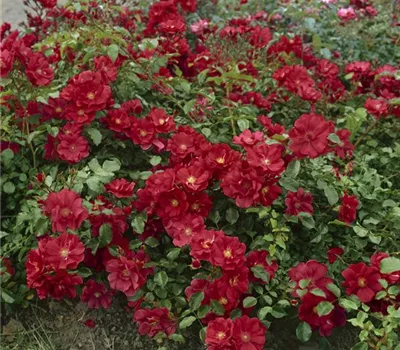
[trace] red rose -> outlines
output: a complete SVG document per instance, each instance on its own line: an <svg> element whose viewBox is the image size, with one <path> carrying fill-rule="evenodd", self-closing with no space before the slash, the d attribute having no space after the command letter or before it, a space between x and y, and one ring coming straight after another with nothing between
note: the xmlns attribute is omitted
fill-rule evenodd
<svg viewBox="0 0 400 350"><path fill-rule="evenodd" d="M165 134L175 130L176 126L174 120L172 116L166 114L165 110L158 108L152 108L152 109L147 117L153 124L157 133L165 133Z"/></svg>
<svg viewBox="0 0 400 350"><path fill-rule="evenodd" d="M108 309L111 304L111 294L107 291L106 287L103 283L99 283L94 280L90 280L86 282L85 286L82 291L81 297L81 301L88 304L88 308L95 309L103 308Z"/></svg>
<svg viewBox="0 0 400 350"><path fill-rule="evenodd" d="M66 189L64 189L59 192L54 192L50 193L45 202L44 210L47 215L51 217L52 223L52 228L53 232L66 232L67 229L76 230L81 226L83 222L88 216L88 211L82 204L82 200L76 192Z"/></svg>
<svg viewBox="0 0 400 350"><path fill-rule="evenodd" d="M14 52L6 49L2 49L0 53L0 77L5 78L10 72L13 68L14 62Z"/></svg>
<svg viewBox="0 0 400 350"><path fill-rule="evenodd" d="M206 155L205 162L207 166L207 170L211 171L215 176L219 177L223 173L227 172L228 168L237 161L241 158L239 153L231 149L229 145L225 144L213 144Z"/></svg>
<svg viewBox="0 0 400 350"><path fill-rule="evenodd" d="M179 169L176 173L176 178L178 182L182 184L185 189L189 192L199 192L205 190L208 186L208 182L211 175L203 168L202 168L200 164L194 164L187 167L183 167Z"/></svg>
<svg viewBox="0 0 400 350"><path fill-rule="evenodd" d="M116 109L109 111L105 120L110 130L112 130L119 133L122 132L129 132L129 131L131 127L131 120L125 111L124 112L121 107L121 109Z"/></svg>
<svg viewBox="0 0 400 350"><path fill-rule="evenodd" d="M54 78L54 70L50 66L48 62L42 54L36 53L29 58L28 63L26 67L26 74L29 80L33 85L38 86L44 86L50 84Z"/></svg>
<svg viewBox="0 0 400 350"><path fill-rule="evenodd" d="M277 175L281 173L284 169L285 163L282 158L283 146L276 144L269 145L265 144L258 144L251 148L247 149L247 159L250 165L258 168L262 170L264 175Z"/></svg>
<svg viewBox="0 0 400 350"><path fill-rule="evenodd" d="M142 113L142 104L140 100L138 99L135 99L127 101L123 103L122 102L121 109L122 111L128 114L138 114Z"/></svg>
<svg viewBox="0 0 400 350"><path fill-rule="evenodd" d="M334 282L331 278L326 277L327 270L327 266L318 262L315 260L311 260L305 263L299 263L297 266L290 268L288 274L291 280L296 282L296 286L293 293L291 293L295 296L299 296L296 289L305 289L300 287L300 281L304 280L308 282L307 286L305 287L308 291L316 288L326 290L326 285Z"/></svg>
<svg viewBox="0 0 400 350"><path fill-rule="evenodd" d="M269 275L269 281L274 277L275 273L278 269L278 265L276 260L270 260L269 256L269 252L265 250L253 250L248 254L246 264L250 269L253 267L260 267L264 269ZM256 277L252 272L250 276L252 281L256 281L258 283L265 284L266 282Z"/></svg>
<svg viewBox="0 0 400 350"><path fill-rule="evenodd" d="M297 157L302 158L306 157L315 158L323 154L327 151L328 141L328 135L334 131L334 127L332 123L325 120L323 116L316 114L304 114L294 123L294 127L289 132L289 136L291 141L289 147L290 149Z"/></svg>
<svg viewBox="0 0 400 350"><path fill-rule="evenodd" d="M344 252L344 250L343 249L339 247L335 247L328 250L328 260L330 264L332 264L337 260L338 256L341 256Z"/></svg>
<svg viewBox="0 0 400 350"><path fill-rule="evenodd" d="M264 134L260 131L252 132L248 129L246 129L238 136L234 136L232 142L235 144L243 146L243 147L252 146L264 140Z"/></svg>
<svg viewBox="0 0 400 350"><path fill-rule="evenodd" d="M125 179L124 178L120 179L116 179L109 183L105 185L105 189L110 193L112 193L115 197L120 198L128 198L133 196L133 191L135 186L135 182L129 182Z"/></svg>
<svg viewBox="0 0 400 350"><path fill-rule="evenodd" d="M140 146L144 150L148 150L151 146L154 140L156 135L155 130L153 125L149 120L143 119L133 118L131 122L131 129L128 133L128 135L131 139L133 143Z"/></svg>
<svg viewBox="0 0 400 350"><path fill-rule="evenodd" d="M285 128L281 125L277 123L273 124L272 119L266 116L260 115L257 119L260 124L262 124L267 133L268 136L271 137L276 134L282 135L285 131Z"/></svg>
<svg viewBox="0 0 400 350"><path fill-rule="evenodd" d="M44 255L46 263L50 264L54 269L68 269L72 270L77 268L80 262L84 261L84 253L85 247L76 235L64 233L54 239L49 239L46 243L44 247Z"/></svg>
<svg viewBox="0 0 400 350"><path fill-rule="evenodd" d="M357 208L359 204L359 201L358 201L356 196L352 196L345 194L345 195L341 197L341 204L339 210L339 220L350 224L352 222L356 219L357 212Z"/></svg>
<svg viewBox="0 0 400 350"><path fill-rule="evenodd" d="M96 324L94 320L93 319L89 319L84 322L84 326L90 328L95 328Z"/></svg>
<svg viewBox="0 0 400 350"><path fill-rule="evenodd" d="M364 106L370 114L371 114L377 119L384 117L389 114L389 109L390 105L388 104L386 100L380 99L374 99L368 98L365 103Z"/></svg>
<svg viewBox="0 0 400 350"><path fill-rule="evenodd" d="M242 244L237 237L233 237L222 235L217 237L212 245L211 250L211 257L213 265L219 266L226 270L232 270L240 266L244 263L246 259L244 255L246 250L246 246L243 242Z"/></svg>
<svg viewBox="0 0 400 350"><path fill-rule="evenodd" d="M212 208L212 203L210 197L204 192L199 193L187 194L187 198L189 205L188 211L195 214L198 214L204 217L208 217L209 214Z"/></svg>
<svg viewBox="0 0 400 350"><path fill-rule="evenodd" d="M233 321L234 325L233 330L233 338L236 345L235 350L263 350L266 340L266 327L262 324L258 318L250 318L245 315L237 318Z"/></svg>
<svg viewBox="0 0 400 350"><path fill-rule="evenodd" d="M207 350L235 349L232 337L233 333L233 323L231 319L227 319L219 317L209 323L206 332L205 342L208 346Z"/></svg>
<svg viewBox="0 0 400 350"><path fill-rule="evenodd" d="M119 258L109 260L106 265L106 271L109 272L108 279L111 288L123 292L127 297L134 295L138 289L142 287L146 280L147 275L142 273L141 269L138 265L136 260L129 259L124 256L120 256Z"/></svg>
<svg viewBox="0 0 400 350"><path fill-rule="evenodd" d="M249 269L244 266L240 266L233 270L224 271L223 276L216 281L216 283L220 282L226 286L227 288L226 294L229 299L237 299L241 297L245 293L246 293L249 287Z"/></svg>
<svg viewBox="0 0 400 350"><path fill-rule="evenodd" d="M200 232L205 229L204 218L198 215L188 214L181 217L167 221L169 222L165 225L164 225L167 232L173 239L173 244L178 247L182 247L191 243L192 239Z"/></svg>
<svg viewBox="0 0 400 350"><path fill-rule="evenodd" d="M380 252L373 254L370 259L371 265L372 266L374 266L380 270L380 264L383 259L390 257L390 255L386 253ZM383 279L384 277L388 282L393 284L397 282L400 282L400 270L396 271L395 271L390 274L381 274Z"/></svg>
<svg viewBox="0 0 400 350"><path fill-rule="evenodd" d="M82 136L76 135L64 135L60 137L60 142L57 146L56 151L59 158L66 161L71 164L76 163L89 156L89 144L86 138Z"/></svg>
<svg viewBox="0 0 400 350"><path fill-rule="evenodd" d="M358 296L361 302L365 303L369 302L374 299L376 293L382 289L382 287L379 281L382 277L377 268L373 266L369 267L364 263L359 263L357 264L352 264L346 269L342 273L342 275L345 279L343 286L346 287L346 293L349 295L353 294Z"/></svg>
<svg viewBox="0 0 400 350"><path fill-rule="evenodd" d="M263 184L259 192L259 199L260 203L264 206L271 206L273 203L279 196L282 192L282 189L277 185L275 185L273 181L269 181L269 182Z"/></svg>
<svg viewBox="0 0 400 350"><path fill-rule="evenodd" d="M195 145L193 137L189 134L185 132L179 132L175 134L168 140L167 151L169 151L176 157L180 159L184 159L188 155L196 151Z"/></svg>
<svg viewBox="0 0 400 350"><path fill-rule="evenodd" d="M199 260L205 260L211 262L211 250L216 238L224 235L224 231L207 230L203 230L196 234L192 239L190 244L191 248L190 255Z"/></svg>
<svg viewBox="0 0 400 350"><path fill-rule="evenodd" d="M142 336L147 335L151 337L157 336L156 335L161 332L164 333L168 336L175 333L176 331L177 324L176 320L166 307L161 308L145 309L140 309L134 312L133 320L139 323L139 332Z"/></svg>
<svg viewBox="0 0 400 350"><path fill-rule="evenodd" d="M286 214L295 216L302 212L307 213L313 214L314 211L312 206L313 200L312 194L309 192L305 192L303 188L298 188L297 192L293 192L289 191L285 200L286 208Z"/></svg>
<svg viewBox="0 0 400 350"><path fill-rule="evenodd" d="M100 72L102 77L103 82L107 84L111 82L116 80L118 72L118 69L115 63L113 63L110 57L106 56L99 56L94 58L94 62L96 70Z"/></svg>
<svg viewBox="0 0 400 350"><path fill-rule="evenodd" d="M188 208L188 204L186 195L184 191L176 188L168 192L165 192L160 195L159 203L158 204L157 215L162 218L178 217L184 214Z"/></svg>
<svg viewBox="0 0 400 350"><path fill-rule="evenodd" d="M349 139L351 135L350 131L346 129L340 129L335 132L335 133L339 138L341 143L336 145L335 144L334 150L335 154L339 157L343 159L346 159L346 157L352 157L354 149L354 146Z"/></svg>

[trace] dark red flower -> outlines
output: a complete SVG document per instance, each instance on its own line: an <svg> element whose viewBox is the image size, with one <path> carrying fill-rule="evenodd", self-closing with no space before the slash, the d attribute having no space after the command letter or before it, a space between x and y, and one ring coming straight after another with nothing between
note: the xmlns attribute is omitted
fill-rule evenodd
<svg viewBox="0 0 400 350"><path fill-rule="evenodd" d="M269 281L274 277L275 273L278 269L278 265L276 261L269 258L269 252L265 250L253 250L248 254L246 264L250 269L257 266L263 268L269 275ZM256 277L251 273L250 277L252 281L256 281L258 283L266 283L266 282Z"/></svg>
<svg viewBox="0 0 400 350"><path fill-rule="evenodd" d="M64 233L54 239L49 239L46 243L44 247L44 255L46 263L50 264L54 269L70 269L72 270L77 268L80 262L82 262L84 258L84 253L85 247L76 235Z"/></svg>
<svg viewBox="0 0 400 350"><path fill-rule="evenodd" d="M266 340L266 333L267 329L261 322L258 318L250 318L245 315L238 318L233 321L234 325L233 330L233 337L235 344L235 350L263 350Z"/></svg>
<svg viewBox="0 0 400 350"><path fill-rule="evenodd" d="M135 312L133 316L133 320L139 323L139 332L142 336L145 335L152 337L156 336L160 332L164 333L168 336L176 332L177 323L175 317L169 311L165 306L160 308L146 309L140 309Z"/></svg>
<svg viewBox="0 0 400 350"><path fill-rule="evenodd" d="M305 192L303 188L298 188L297 192L293 192L289 191L285 200L286 208L286 214L297 216L300 212L313 214L314 211L312 206L313 200L312 194L309 192Z"/></svg>
<svg viewBox="0 0 400 350"><path fill-rule="evenodd" d="M244 266L238 266L237 269L224 271L223 275L220 279L216 280L216 283L221 282L227 287L226 294L229 300L235 299L239 299L244 293L246 293L249 287L249 269Z"/></svg>
<svg viewBox="0 0 400 350"><path fill-rule="evenodd" d="M50 84L54 78L54 70L50 66L48 62L44 56L40 53L36 53L29 57L28 63L26 67L26 74L29 80L33 85L38 86L44 86Z"/></svg>
<svg viewBox="0 0 400 350"><path fill-rule="evenodd" d="M10 72L13 68L14 62L14 55L15 57L14 51L10 51L6 49L2 49L0 53L0 77L5 78Z"/></svg>
<svg viewBox="0 0 400 350"><path fill-rule="evenodd" d="M103 308L108 309L111 304L111 294L107 291L106 287L103 283L99 283L94 280L90 280L86 282L85 286L82 291L81 297L81 301L87 303L89 308L96 309Z"/></svg>
<svg viewBox="0 0 400 350"><path fill-rule="evenodd" d="M163 192L160 196L157 211L157 215L162 218L167 218L183 216L188 208L187 196L184 191L176 188L168 192Z"/></svg>
<svg viewBox="0 0 400 350"><path fill-rule="evenodd" d="M270 118L266 116L262 115L257 118L258 122L262 124L267 133L268 136L271 137L276 134L282 135L285 131L285 128L281 125L277 123L273 123L271 118Z"/></svg>
<svg viewBox="0 0 400 350"><path fill-rule="evenodd" d="M232 349L230 350L236 349L232 339L233 333L233 323L231 319L227 319L219 317L214 320L209 322L206 332L205 342L208 346L207 350L219 350Z"/></svg>
<svg viewBox="0 0 400 350"><path fill-rule="evenodd" d="M339 138L341 143L336 145L335 144L334 150L336 155L341 158L344 159L353 155L354 147L354 146L349 139L351 135L350 131L346 129L340 129L335 132L335 133Z"/></svg>
<svg viewBox="0 0 400 350"><path fill-rule="evenodd" d="M365 303L369 302L374 299L376 293L382 289L382 287L378 280L382 278L378 269L374 266L369 267L364 263L358 263L356 264L350 264L349 267L342 272L342 275L345 279L343 286L346 287L346 293L349 295L354 294L359 298L361 302Z"/></svg>
<svg viewBox="0 0 400 350"><path fill-rule="evenodd" d="M386 100L380 99L374 99L368 98L363 106L367 109L368 113L372 114L376 119L378 119L387 115L388 115L390 106L387 102Z"/></svg>
<svg viewBox="0 0 400 350"><path fill-rule="evenodd" d="M141 269L136 260L126 258L125 256L121 256L118 258L109 260L106 265L106 271L109 272L108 279L111 288L122 292L126 294L126 296L133 296L143 285L146 281L147 275L142 273Z"/></svg>
<svg viewBox="0 0 400 350"><path fill-rule="evenodd" d="M64 189L59 192L54 192L50 193L45 202L44 210L47 215L51 217L52 223L52 228L53 232L66 232L67 229L76 230L81 226L84 220L88 217L88 210L82 206L82 200L76 192L66 189Z"/></svg>
<svg viewBox="0 0 400 350"><path fill-rule="evenodd" d="M191 246L191 250L190 255L199 260L203 260L212 261L211 256L211 250L216 238L224 235L224 231L207 230L203 230L195 235L192 239L190 244Z"/></svg>
<svg viewBox="0 0 400 350"><path fill-rule="evenodd" d="M131 120L126 112L121 108L122 109L116 109L109 111L105 120L109 128L110 129L116 132L129 132L129 131L131 127Z"/></svg>
<svg viewBox="0 0 400 350"><path fill-rule="evenodd" d="M258 168L262 170L265 175L269 175L274 174L279 175L284 169L285 163L282 158L282 154L284 149L282 145L276 144L268 145L263 143L254 146L254 147L247 149L247 159L250 165Z"/></svg>
<svg viewBox="0 0 400 350"><path fill-rule="evenodd" d="M122 102L121 109L122 111L128 114L138 114L142 113L142 104L140 100L138 99L135 99L127 101L123 103Z"/></svg>
<svg viewBox="0 0 400 350"><path fill-rule="evenodd" d="M271 181L264 183L261 188L259 194L259 202L264 206L271 206L273 203L279 196L282 192L282 190L278 185L274 184L274 181Z"/></svg>
<svg viewBox="0 0 400 350"><path fill-rule="evenodd" d="M214 144L208 151L207 156L206 154L205 162L207 166L207 170L213 172L217 177L221 175L221 173L225 173L231 165L235 163L240 157L239 153L231 149L229 145L225 144Z"/></svg>
<svg viewBox="0 0 400 350"><path fill-rule="evenodd" d="M244 263L246 259L244 255L246 250L246 246L243 242L242 244L237 237L232 237L224 235L219 235L221 236L217 236L211 247L211 257L213 265L219 266L226 270L233 270L240 266Z"/></svg>
<svg viewBox="0 0 400 350"><path fill-rule="evenodd" d="M175 130L176 126L173 118L171 115L167 115L164 109L156 108L152 108L152 109L148 115L147 118L148 119L152 122L155 129L157 133L165 133L165 134Z"/></svg>
<svg viewBox="0 0 400 350"><path fill-rule="evenodd" d="M380 270L380 264L383 259L390 257L390 255L386 253L382 252L378 252L374 254L370 257L371 266L374 266ZM381 272L382 278L386 279L389 283L396 284L394 283L400 282L400 270L396 271L395 271L390 274L382 274Z"/></svg>
<svg viewBox="0 0 400 350"><path fill-rule="evenodd" d="M199 192L204 190L207 188L210 175L207 170L206 170L199 164L195 164L185 167L180 168L176 173L176 178L179 183L183 185L185 189L189 192Z"/></svg>
<svg viewBox="0 0 400 350"><path fill-rule="evenodd" d="M235 144L243 146L243 147L252 146L264 140L264 135L261 131L252 132L248 129L246 129L238 136L234 136L232 142Z"/></svg>
<svg viewBox="0 0 400 350"><path fill-rule="evenodd" d="M89 144L86 138L82 136L78 135L63 135L60 139L60 141L56 149L58 157L62 160L64 160L71 164L76 163L89 156Z"/></svg>
<svg viewBox="0 0 400 350"><path fill-rule="evenodd" d="M150 148L156 136L155 129L152 123L146 119L133 118L131 122L131 129L128 135L131 139L133 143L140 146L144 151Z"/></svg>
<svg viewBox="0 0 400 350"><path fill-rule="evenodd" d="M115 63L114 64L109 56L99 56L94 58L94 63L96 70L100 72L104 83L108 84L109 83L116 80L118 72L118 69Z"/></svg>
<svg viewBox="0 0 400 350"><path fill-rule="evenodd" d="M173 239L173 244L178 247L190 244L193 238L194 237L205 228L204 219L201 215L187 214L182 217L170 220L164 225L167 232Z"/></svg>
<svg viewBox="0 0 400 350"><path fill-rule="evenodd" d="M356 219L357 212L357 208L359 204L359 202L356 196L344 194L341 198L341 204L339 210L339 220L350 224L352 222Z"/></svg>
<svg viewBox="0 0 400 350"><path fill-rule="evenodd" d="M180 159L184 158L191 153L194 153L196 150L194 140L192 135L188 133L184 132L179 132L175 134L168 140L167 151L169 151L176 157Z"/></svg>
<svg viewBox="0 0 400 350"><path fill-rule="evenodd" d="M96 324L94 320L93 319L89 319L84 322L84 326L90 328L95 328Z"/></svg>
<svg viewBox="0 0 400 350"><path fill-rule="evenodd" d="M325 120L323 116L316 114L303 114L295 123L293 128L288 132L291 140L289 147L290 149L297 157L302 158L306 157L315 158L326 153L328 144L328 135L334 131L334 127L332 123Z"/></svg>
<svg viewBox="0 0 400 350"><path fill-rule="evenodd" d="M116 179L109 183L105 185L105 189L110 193L112 193L115 197L120 198L128 198L133 196L133 191L135 186L135 182L128 182L126 179L122 178L120 179Z"/></svg>
<svg viewBox="0 0 400 350"><path fill-rule="evenodd" d="M344 252L345 251L341 248L339 247L329 248L327 255L328 255L328 260L330 264L332 264L337 260L338 256L341 256Z"/></svg>

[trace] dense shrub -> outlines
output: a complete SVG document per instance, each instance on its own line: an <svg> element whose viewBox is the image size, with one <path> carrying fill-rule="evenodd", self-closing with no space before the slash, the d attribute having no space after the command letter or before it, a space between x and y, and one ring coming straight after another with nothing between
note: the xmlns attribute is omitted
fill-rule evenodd
<svg viewBox="0 0 400 350"><path fill-rule="evenodd" d="M2 172L1 297L9 312L35 298L79 298L91 308L108 308L118 295L125 298L142 335L181 342L191 329L198 331L209 349L262 349L268 340L267 329L274 319L295 316L300 320L296 333L299 339L306 342L314 331L325 337L347 323L360 328L360 342L353 349L399 349L400 301L400 146L398 137L400 116L399 23L387 1L373 6L369 1L351 0L350 4L299 2L172 0L155 2L113 1L71 1L64 9L51 0L29 0L31 11L23 32L1 26L1 151Z"/></svg>

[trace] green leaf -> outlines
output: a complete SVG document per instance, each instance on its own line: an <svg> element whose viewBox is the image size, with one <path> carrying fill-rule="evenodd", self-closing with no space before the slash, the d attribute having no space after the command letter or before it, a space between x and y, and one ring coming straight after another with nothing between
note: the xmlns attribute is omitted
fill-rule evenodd
<svg viewBox="0 0 400 350"><path fill-rule="evenodd" d="M160 271L155 275L154 280L160 287L165 287L168 282L168 276L165 271Z"/></svg>
<svg viewBox="0 0 400 350"><path fill-rule="evenodd" d="M211 309L216 315L221 316L225 314L225 308L216 300L211 300Z"/></svg>
<svg viewBox="0 0 400 350"><path fill-rule="evenodd" d="M211 306L209 305L202 305L199 309L197 313L198 318L200 318L200 319L206 316L211 310Z"/></svg>
<svg viewBox="0 0 400 350"><path fill-rule="evenodd" d="M88 268L86 267L83 267L79 268L79 269L77 273L78 275L84 278L88 277L92 275L92 271Z"/></svg>
<svg viewBox="0 0 400 350"><path fill-rule="evenodd" d="M115 62L118 57L119 52L119 48L118 45L114 44L108 46L107 51L108 56L111 58L112 62Z"/></svg>
<svg viewBox="0 0 400 350"><path fill-rule="evenodd" d="M141 234L143 233L145 228L145 224L147 220L147 214L145 218L144 215L140 214L140 215L135 216L131 222L131 227L132 225L133 230L139 234Z"/></svg>
<svg viewBox="0 0 400 350"><path fill-rule="evenodd" d="M324 291L318 288L315 288L311 290L311 293L314 295L319 296L325 298L326 298L326 295Z"/></svg>
<svg viewBox="0 0 400 350"><path fill-rule="evenodd" d="M327 289L330 291L338 298L341 296L341 292L340 288L338 288L335 284L331 283L330 283L328 284L327 285Z"/></svg>
<svg viewBox="0 0 400 350"><path fill-rule="evenodd" d="M10 149L6 149L2 152L1 153L1 161L5 164L9 163L14 157L14 152Z"/></svg>
<svg viewBox="0 0 400 350"><path fill-rule="evenodd" d="M170 336L169 338L174 341L177 342L181 343L185 343L185 339L181 334L175 333L171 335ZM166 347L165 349L167 349Z"/></svg>
<svg viewBox="0 0 400 350"><path fill-rule="evenodd" d="M281 318L286 316L287 314L283 308L277 305L272 308L271 315L276 318Z"/></svg>
<svg viewBox="0 0 400 350"><path fill-rule="evenodd" d="M270 279L270 276L268 272L261 266L253 266L252 268L251 266L251 271L252 271L255 277L260 279L267 283L269 283Z"/></svg>
<svg viewBox="0 0 400 350"><path fill-rule="evenodd" d="M315 226L315 222L312 216L308 215L310 216L300 216L301 220L302 225L309 229L313 229Z"/></svg>
<svg viewBox="0 0 400 350"><path fill-rule="evenodd" d="M160 163L162 160L163 159L159 156L154 156L150 158L150 163L152 166L156 166L156 165L160 164Z"/></svg>
<svg viewBox="0 0 400 350"><path fill-rule="evenodd" d="M235 224L237 221L239 217L239 215L238 211L234 208L230 208L226 211L226 215L225 216L227 221L231 224Z"/></svg>
<svg viewBox="0 0 400 350"><path fill-rule="evenodd" d="M99 231L100 231L99 238L99 246L100 248L104 247L110 243L112 239L112 230L110 224L102 224Z"/></svg>
<svg viewBox="0 0 400 350"><path fill-rule="evenodd" d="M317 306L317 312L319 316L324 316L329 314L333 311L334 307L334 306L331 302L325 301L321 301Z"/></svg>
<svg viewBox="0 0 400 350"><path fill-rule="evenodd" d="M190 307L192 311L196 311L201 305L202 301L203 301L205 296L203 292L195 292L191 297L189 301L189 307Z"/></svg>
<svg viewBox="0 0 400 350"><path fill-rule="evenodd" d="M178 257L181 251L181 249L179 248L172 248L167 255L168 260L173 261Z"/></svg>
<svg viewBox="0 0 400 350"><path fill-rule="evenodd" d="M243 301L243 307L245 308L249 308L255 306L257 303L257 299L255 297L249 296L250 297L246 297Z"/></svg>
<svg viewBox="0 0 400 350"><path fill-rule="evenodd" d="M190 317L185 317L179 324L179 328L182 329L184 329L192 325L195 320L196 322L196 317L192 316L188 316Z"/></svg>
<svg viewBox="0 0 400 350"><path fill-rule="evenodd" d="M299 281L299 285L301 289L305 289L309 284L312 281L309 279L302 279Z"/></svg>
<svg viewBox="0 0 400 350"><path fill-rule="evenodd" d="M120 170L121 165L119 160L117 159L113 159L115 160L107 160L104 162L102 167L104 171L113 173L119 170Z"/></svg>
<svg viewBox="0 0 400 350"><path fill-rule="evenodd" d="M258 312L258 318L261 320L265 319L266 315L272 311L272 307L268 306L261 308Z"/></svg>
<svg viewBox="0 0 400 350"><path fill-rule="evenodd" d="M400 271L400 259L398 258L393 257L389 257L384 259L380 262L380 272L386 274L390 274L394 272Z"/></svg>
<svg viewBox="0 0 400 350"><path fill-rule="evenodd" d="M11 182L5 182L3 185L3 191L8 194L11 194L15 192L15 185Z"/></svg>
<svg viewBox="0 0 400 350"><path fill-rule="evenodd" d="M11 304L15 302L15 299L13 295L3 287L2 286L1 293L1 298L7 303Z"/></svg>
<svg viewBox="0 0 400 350"><path fill-rule="evenodd" d="M145 240L145 244L153 248L157 247L160 243L155 237L150 237Z"/></svg>
<svg viewBox="0 0 400 350"><path fill-rule="evenodd" d="M288 166L285 171L285 176L292 178L296 178L299 173L301 166L301 164L299 160L295 160L295 161L290 162Z"/></svg>
<svg viewBox="0 0 400 350"><path fill-rule="evenodd" d="M324 188L325 197L326 196L328 200L328 201L331 206L337 203L339 199L339 198L338 194L334 187L330 185L329 185Z"/></svg>
<svg viewBox="0 0 400 350"><path fill-rule="evenodd" d="M102 141L102 135L98 129L94 128L88 128L87 131L93 142L97 147Z"/></svg>
<svg viewBox="0 0 400 350"><path fill-rule="evenodd" d="M353 350L368 350L369 348L368 344L364 342L359 342L361 343L358 343L350 349Z"/></svg>
<svg viewBox="0 0 400 350"><path fill-rule="evenodd" d="M298 339L302 342L306 342L311 339L312 334L312 330L309 324L305 322L302 322L297 326L296 331L296 335Z"/></svg>
<svg viewBox="0 0 400 350"><path fill-rule="evenodd" d="M357 310L358 308L357 304L349 299L343 298L339 300L339 305L348 310Z"/></svg>
<svg viewBox="0 0 400 350"><path fill-rule="evenodd" d="M238 126L240 131L245 131L243 130L249 129L250 125L249 121L246 119L241 119L237 121Z"/></svg>

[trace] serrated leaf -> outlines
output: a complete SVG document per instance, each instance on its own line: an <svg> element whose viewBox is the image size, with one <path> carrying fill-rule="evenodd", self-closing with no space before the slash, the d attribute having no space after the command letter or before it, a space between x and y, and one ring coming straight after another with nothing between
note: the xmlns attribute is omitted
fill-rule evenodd
<svg viewBox="0 0 400 350"><path fill-rule="evenodd" d="M305 322L302 322L297 326L296 331L296 335L298 339L302 342L306 342L311 339L312 334L312 330L309 324Z"/></svg>
<svg viewBox="0 0 400 350"><path fill-rule="evenodd" d="M185 317L179 324L179 328L182 329L184 329L192 325L195 320L196 322L196 317L192 316L188 316L190 317Z"/></svg>

